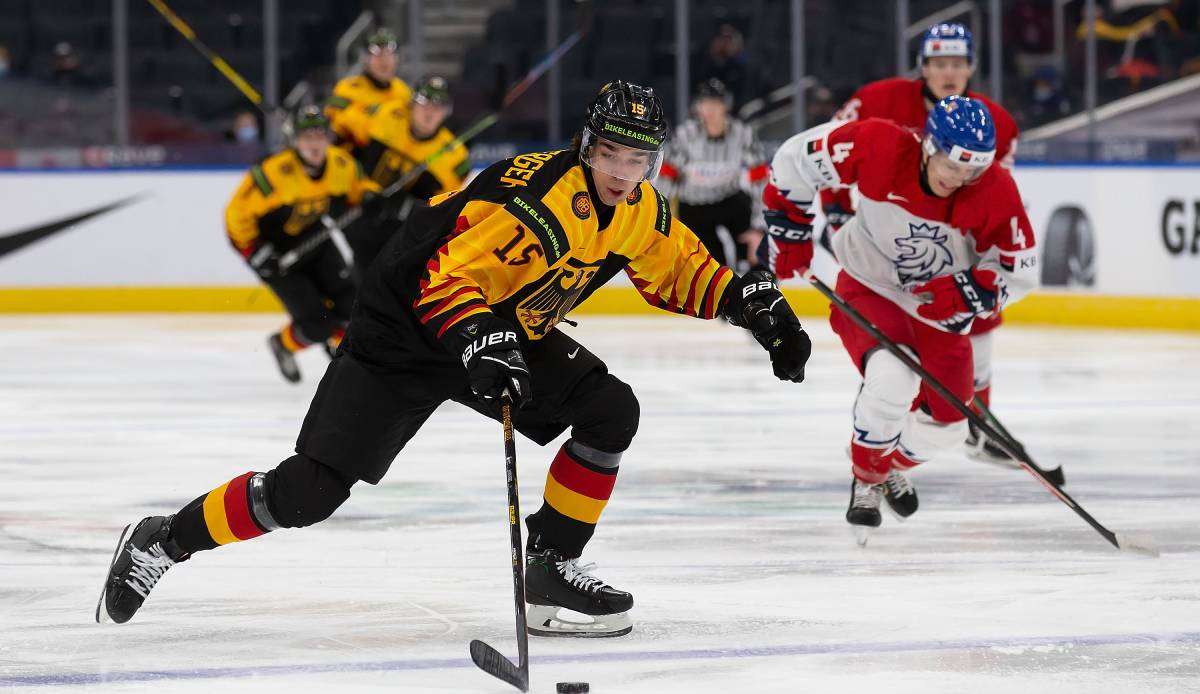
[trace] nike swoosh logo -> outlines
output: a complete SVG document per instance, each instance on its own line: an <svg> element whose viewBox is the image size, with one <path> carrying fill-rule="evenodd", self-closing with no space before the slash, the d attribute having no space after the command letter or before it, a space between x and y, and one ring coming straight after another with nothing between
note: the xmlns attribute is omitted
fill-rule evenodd
<svg viewBox="0 0 1200 694"><path fill-rule="evenodd" d="M889 201L897 201L908 202L908 199L902 196L897 195L889 191L886 196Z"/></svg>
<svg viewBox="0 0 1200 694"><path fill-rule="evenodd" d="M568 358L573 360L577 355L580 349L581 348L577 346L574 351L573 351L568 354Z"/></svg>
<svg viewBox="0 0 1200 694"><path fill-rule="evenodd" d="M64 230L68 229L80 223L108 213L134 203L146 195L138 194L121 199L95 208L60 219L0 236L0 258L24 248Z"/></svg>

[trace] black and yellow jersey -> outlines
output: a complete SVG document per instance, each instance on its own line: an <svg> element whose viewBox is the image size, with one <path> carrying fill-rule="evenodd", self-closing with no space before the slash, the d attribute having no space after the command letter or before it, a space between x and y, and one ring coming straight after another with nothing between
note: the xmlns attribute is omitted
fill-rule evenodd
<svg viewBox="0 0 1200 694"><path fill-rule="evenodd" d="M330 97L326 102L325 112L331 123L331 127L342 141L347 142L351 141L351 135L346 129L345 118L360 113L366 109L390 101L398 101L406 109L412 97L411 89L407 83L395 76L387 83L381 83L365 73L344 78L336 84Z"/></svg>
<svg viewBox="0 0 1200 694"><path fill-rule="evenodd" d="M367 365L405 369L457 362L436 340L452 326L472 315L490 311L518 326L522 341L534 341L548 334L567 313L623 269L648 303L670 311L708 319L718 316L734 273L716 262L691 230L672 216L667 201L646 181L615 207L600 206L591 179L580 164L577 149L521 155L490 166L463 189L440 195L412 213L402 234L393 237L371 269L359 296L350 328L352 352Z"/></svg>
<svg viewBox="0 0 1200 694"><path fill-rule="evenodd" d="M444 126L428 139L419 139L412 134L407 103L387 102L346 116L343 121L346 131L355 144L355 155L362 165L367 175L384 189L431 157L436 156L421 175L407 187L410 192L421 199L428 199L437 194L461 187L470 169L468 149L460 143L454 144L455 136Z"/></svg>
<svg viewBox="0 0 1200 694"><path fill-rule="evenodd" d="M325 214L339 215L349 206L359 205L366 191L378 192L378 187L364 176L357 162L341 148L329 147L326 162L318 176L310 177L295 150L288 148L270 156L251 168L235 192L225 211L226 231L233 245L247 258L261 244L272 243L277 250L285 250L295 245L299 237Z"/></svg>

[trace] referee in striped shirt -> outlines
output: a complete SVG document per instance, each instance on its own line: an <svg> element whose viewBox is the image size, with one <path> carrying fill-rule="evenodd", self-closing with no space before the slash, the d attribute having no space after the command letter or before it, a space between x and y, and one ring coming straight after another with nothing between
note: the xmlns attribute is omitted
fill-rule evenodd
<svg viewBox="0 0 1200 694"><path fill-rule="evenodd" d="M715 78L700 84L693 99L692 117L678 127L666 150L665 160L655 185L665 196L677 200L677 217L692 229L719 263L736 267L742 272L753 263L754 252L762 236L762 191L768 176L768 166L763 149L750 127L730 114L732 98L724 84Z"/></svg>

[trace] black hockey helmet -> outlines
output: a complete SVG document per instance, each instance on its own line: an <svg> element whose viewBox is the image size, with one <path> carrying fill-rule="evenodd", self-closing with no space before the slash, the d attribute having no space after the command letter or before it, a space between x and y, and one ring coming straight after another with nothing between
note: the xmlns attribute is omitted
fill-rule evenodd
<svg viewBox="0 0 1200 694"><path fill-rule="evenodd" d="M711 78L700 83L695 90L693 97L694 102L703 99L715 99L723 101L727 107L731 107L733 98L725 84L720 80L716 78Z"/></svg>
<svg viewBox="0 0 1200 694"><path fill-rule="evenodd" d="M320 106L312 104L299 107L288 119L283 126L284 134L288 142L292 143L301 132L312 129L318 129L328 134L332 131L330 121Z"/></svg>
<svg viewBox="0 0 1200 694"><path fill-rule="evenodd" d="M580 155L583 163L613 176L627 180L644 180L656 176L662 161L664 148L668 133L668 127L661 101L652 89L619 80L606 84L587 107ZM633 172L627 171L618 172L606 167L593 156L593 149L600 139L623 146L652 153L646 160L646 169L635 178Z"/></svg>
<svg viewBox="0 0 1200 694"><path fill-rule="evenodd" d="M366 48L369 53L379 53L385 51L396 52L398 49L398 40L395 33L385 27L380 27L368 37L366 44Z"/></svg>
<svg viewBox="0 0 1200 694"><path fill-rule="evenodd" d="M419 81L415 86L412 93L412 101L416 103L439 105L449 107L452 101L447 81L441 76L429 76Z"/></svg>

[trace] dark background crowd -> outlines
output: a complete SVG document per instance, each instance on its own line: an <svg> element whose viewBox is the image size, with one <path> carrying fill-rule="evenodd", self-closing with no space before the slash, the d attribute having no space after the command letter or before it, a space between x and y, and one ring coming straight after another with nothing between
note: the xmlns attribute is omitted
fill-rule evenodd
<svg viewBox="0 0 1200 694"><path fill-rule="evenodd" d="M0 0L0 148L101 146L112 142L113 80L112 10L103 0ZM260 114L144 0L129 0L130 144L218 144L261 150L265 125ZM786 0L697 0L689 4L690 84L716 76L731 89L736 107L761 127L790 124L767 96L790 82L790 2ZM595 3L590 32L562 61L561 131L568 138L596 86L615 76L656 87L673 112L676 73L674 1L670 0L610 0ZM1084 0L1065 2L1062 55L1055 52L1054 0L1003 0L1002 7L1004 103L1024 130L1078 112L1084 105ZM1200 0L1098 0L1099 103L1108 102L1200 71ZM810 124L825 120L862 83L896 74L896 31L892 3L879 0L807 0L805 6L806 120ZM450 126L460 126L499 102L508 86L522 76L545 52L546 0L425 3L429 5L480 6L480 29L453 54L439 68L453 85L456 105ZM363 9L388 17L387 0L288 0L280 3L280 80L285 93L302 80L311 86L310 98L320 98L336 79L334 45ZM175 0L169 3L210 47L253 85L263 84L262 3L258 0ZM479 142L547 140L547 92L542 79ZM987 2L980 2L982 25L975 28L980 63L973 87L988 92ZM913 23L951 4L943 0L910 0L909 16ZM561 37L578 27L580 4L562 0ZM915 38L905 49L915 54ZM432 29L425 44L438 38Z"/></svg>

